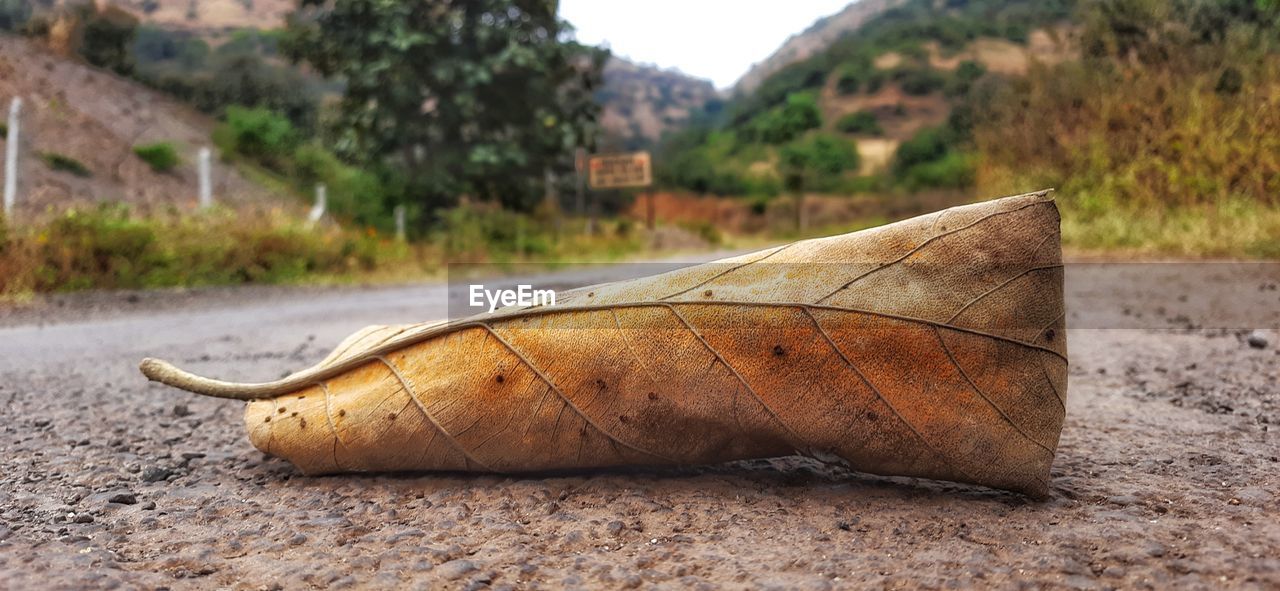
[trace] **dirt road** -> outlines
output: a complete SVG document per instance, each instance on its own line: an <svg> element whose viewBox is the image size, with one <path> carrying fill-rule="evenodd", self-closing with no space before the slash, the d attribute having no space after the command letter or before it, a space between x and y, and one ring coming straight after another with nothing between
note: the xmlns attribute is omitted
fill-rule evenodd
<svg viewBox="0 0 1280 591"><path fill-rule="evenodd" d="M1068 416L1053 472L1053 497L1045 503L962 485L864 476L799 459L746 462L713 467L529 477L446 475L303 477L283 461L267 458L249 446L241 420L242 404L190 396L145 382L135 366L143 356L163 357L202 374L237 380L264 380L312 364L343 337L366 324L416 321L444 315L444 287L216 290L191 294L102 294L69 298L0 319L0 350L0 588L524 588L902 588L998 587L1097 588L1280 588L1280 360L1277 350L1280 302L1274 268L1227 266L1197 278L1177 269L1121 289L1102 289L1083 270L1067 271L1071 361ZM1210 287L1250 296L1252 317L1213 328L1176 312Z"/></svg>

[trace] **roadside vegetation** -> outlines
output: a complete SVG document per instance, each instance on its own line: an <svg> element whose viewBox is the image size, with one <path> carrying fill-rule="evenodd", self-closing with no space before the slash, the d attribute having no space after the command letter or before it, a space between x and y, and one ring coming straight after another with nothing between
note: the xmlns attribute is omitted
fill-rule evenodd
<svg viewBox="0 0 1280 591"><path fill-rule="evenodd" d="M376 281L406 281L439 274L451 263L543 263L611 261L642 252L647 244L645 231L626 221L607 221L592 235L557 227L546 217L516 213L489 205L465 203L449 210L439 229L420 241L407 242L368 226L357 230L333 223L312 225L281 209L247 212L216 208L193 215L186 213L140 216L119 205L64 211L35 225L7 226L0 215L0 299L19 299L33 293L88 289L127 289L235 284Z"/></svg>

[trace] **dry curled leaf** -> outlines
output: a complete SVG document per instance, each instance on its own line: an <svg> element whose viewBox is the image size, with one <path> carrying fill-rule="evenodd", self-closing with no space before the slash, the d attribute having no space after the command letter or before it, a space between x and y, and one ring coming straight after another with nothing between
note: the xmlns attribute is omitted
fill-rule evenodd
<svg viewBox="0 0 1280 591"><path fill-rule="evenodd" d="M627 465L697 464L798 453L872 473L962 481L1044 497L1065 411L1066 361L1059 216L1046 191L956 208L857 233L805 241L652 277L564 292L554 306L502 310L450 323L369 327L353 335L317 366L265 384L234 384L196 377L157 360L144 360L142 370L149 378L198 393L250 401L244 417L254 446L287 459L309 474L361 471L452 470L511 472Z"/></svg>

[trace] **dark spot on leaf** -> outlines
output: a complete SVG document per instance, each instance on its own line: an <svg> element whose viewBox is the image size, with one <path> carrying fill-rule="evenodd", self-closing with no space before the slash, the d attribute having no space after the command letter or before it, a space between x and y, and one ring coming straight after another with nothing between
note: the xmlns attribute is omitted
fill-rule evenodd
<svg viewBox="0 0 1280 591"><path fill-rule="evenodd" d="M775 345L772 351L775 356L782 356L786 354L786 350L780 345Z"/></svg>
<svg viewBox="0 0 1280 591"><path fill-rule="evenodd" d="M601 390L607 390L607 386L606 382L602 379L597 379L595 382L596 386Z"/></svg>
<svg viewBox="0 0 1280 591"><path fill-rule="evenodd" d="M337 414L340 417L344 417L346 414L345 410L341 409L340 409Z"/></svg>
<svg viewBox="0 0 1280 591"><path fill-rule="evenodd" d="M285 407L281 407L279 408L278 409L278 413L282 414L287 411Z"/></svg>
<svg viewBox="0 0 1280 591"><path fill-rule="evenodd" d="M304 395L300 395L296 398L299 400L302 400L306 398L306 396Z"/></svg>
<svg viewBox="0 0 1280 591"><path fill-rule="evenodd" d="M268 423L271 421L271 417L270 416L266 416L265 418L264 416L264 423Z"/></svg>
<svg viewBox="0 0 1280 591"><path fill-rule="evenodd" d="M307 423L305 418L300 418L300 420L299 425L300 429L305 429Z"/></svg>
<svg viewBox="0 0 1280 591"><path fill-rule="evenodd" d="M1051 342L1054 340L1056 334L1054 329L1051 328L1046 331L1046 339Z"/></svg>
<svg viewBox="0 0 1280 591"><path fill-rule="evenodd" d="M587 297L594 297L595 293L593 292L589 292L587 295Z"/></svg>
<svg viewBox="0 0 1280 591"><path fill-rule="evenodd" d="M626 415L619 415L618 420L622 423L628 423L629 419Z"/></svg>
<svg viewBox="0 0 1280 591"><path fill-rule="evenodd" d="M659 399L659 396L655 393L650 391L647 395L648 399L652 401L655 401Z"/></svg>
<svg viewBox="0 0 1280 591"><path fill-rule="evenodd" d="M294 411L296 412L292 412L290 416L292 417L296 417L298 416L298 412Z"/></svg>
<svg viewBox="0 0 1280 591"><path fill-rule="evenodd" d="M388 420L394 420L396 419L396 415L395 413L391 413L389 414L388 415Z"/></svg>
<svg viewBox="0 0 1280 591"><path fill-rule="evenodd" d="M864 416L869 421L873 422L878 420L878 415L873 411L867 411Z"/></svg>
<svg viewBox="0 0 1280 591"><path fill-rule="evenodd" d="M505 377L503 375L499 374L495 377L495 379L497 383L502 383L505 381Z"/></svg>
<svg viewBox="0 0 1280 591"><path fill-rule="evenodd" d="M709 298L713 296L713 291L711 290L705 290L703 294L704 296Z"/></svg>

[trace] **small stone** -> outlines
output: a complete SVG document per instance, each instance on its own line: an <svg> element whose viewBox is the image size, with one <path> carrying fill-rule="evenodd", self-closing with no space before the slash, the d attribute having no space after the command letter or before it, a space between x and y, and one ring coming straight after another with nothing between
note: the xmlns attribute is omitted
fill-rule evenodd
<svg viewBox="0 0 1280 591"><path fill-rule="evenodd" d="M183 404L176 404L172 409L173 415L177 417L184 417L189 416L193 413L189 409L187 405Z"/></svg>
<svg viewBox="0 0 1280 591"><path fill-rule="evenodd" d="M437 575L446 580L455 580L469 573L474 571L478 568L475 563L469 560L461 559L446 562L436 567L434 571Z"/></svg>
<svg viewBox="0 0 1280 591"><path fill-rule="evenodd" d="M1144 549L1147 555L1153 557L1163 557L1167 552L1166 548L1162 544L1155 542L1148 542Z"/></svg>
<svg viewBox="0 0 1280 591"><path fill-rule="evenodd" d="M289 539L289 545L300 545L306 542L307 536L301 533L297 533Z"/></svg>
<svg viewBox="0 0 1280 591"><path fill-rule="evenodd" d="M1255 330L1249 334L1246 340L1249 346L1256 349L1263 349L1268 346L1269 342L1265 335L1261 331Z"/></svg>
<svg viewBox="0 0 1280 591"><path fill-rule="evenodd" d="M141 505L141 509L146 510L154 510L156 507L156 503L152 501L148 501Z"/></svg>
<svg viewBox="0 0 1280 591"><path fill-rule="evenodd" d="M79 524L88 524L94 522L94 517L87 513L79 513L74 517L73 522Z"/></svg>
<svg viewBox="0 0 1280 591"><path fill-rule="evenodd" d="M1130 495L1115 495L1107 498L1108 502L1116 505L1125 506L1136 504L1139 501L1136 496Z"/></svg>
<svg viewBox="0 0 1280 591"><path fill-rule="evenodd" d="M172 475L172 471L168 469L157 466L149 466L143 470L140 479L144 482L152 483L165 480Z"/></svg>
<svg viewBox="0 0 1280 591"><path fill-rule="evenodd" d="M624 524L620 521L615 520L608 523L606 527L607 532L611 535L617 535L624 529Z"/></svg>
<svg viewBox="0 0 1280 591"><path fill-rule="evenodd" d="M126 505L133 505L137 503L136 495L130 492L123 492L119 493L116 493L107 498L107 503L114 503Z"/></svg>

